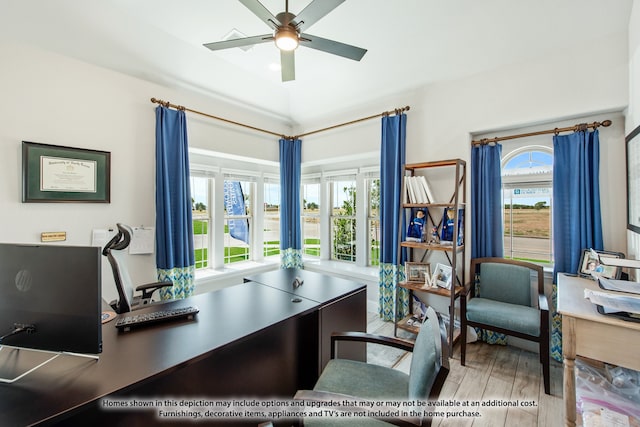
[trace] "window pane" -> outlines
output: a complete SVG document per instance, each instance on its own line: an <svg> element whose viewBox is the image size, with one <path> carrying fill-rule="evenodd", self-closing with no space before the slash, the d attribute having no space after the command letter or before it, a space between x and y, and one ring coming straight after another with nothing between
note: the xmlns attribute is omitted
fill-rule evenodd
<svg viewBox="0 0 640 427"><path fill-rule="evenodd" d="M356 262L356 229L355 208L356 204L355 181L334 181L331 186L332 213L331 224L332 248L331 259Z"/></svg>
<svg viewBox="0 0 640 427"><path fill-rule="evenodd" d="M350 216L356 214L356 204L355 181L337 181L332 183L332 195L334 215L341 215Z"/></svg>
<svg viewBox="0 0 640 427"><path fill-rule="evenodd" d="M199 177L191 177L190 183L192 195L192 214L194 243L195 265L196 269L206 268L208 266L209 244L208 234L210 222L209 197L209 183L210 179Z"/></svg>
<svg viewBox="0 0 640 427"><path fill-rule="evenodd" d="M280 185L272 183L264 183L264 234L263 253L265 257L280 254Z"/></svg>
<svg viewBox="0 0 640 427"><path fill-rule="evenodd" d="M552 162L552 157L549 153L533 152L527 152L516 156L508 162L512 170L516 169L520 171L516 176L523 181L511 181L507 187L503 187L504 239L504 248L506 257L546 264L551 264L553 260L552 243L552 182L537 183L534 187L526 183L527 176L539 174L540 167L548 167ZM528 170L532 171L528 174L524 172Z"/></svg>
<svg viewBox="0 0 640 427"><path fill-rule="evenodd" d="M368 247L368 265L373 266L379 265L380 247L380 223L379 219L380 193L380 179L367 179L368 197L368 239L367 243Z"/></svg>
<svg viewBox="0 0 640 427"><path fill-rule="evenodd" d="M320 183L310 183L302 185L303 210L302 217L303 247L303 252L305 256L320 257Z"/></svg>
<svg viewBox="0 0 640 427"><path fill-rule="evenodd" d="M334 217L332 220L332 259L352 262L356 262L356 247L355 218L345 217Z"/></svg>
<svg viewBox="0 0 640 427"><path fill-rule="evenodd" d="M252 229L251 190L253 184L250 182L240 181L224 180L224 187L225 214L224 227L224 264L235 262L249 260L251 252L250 248L251 238L250 230Z"/></svg>

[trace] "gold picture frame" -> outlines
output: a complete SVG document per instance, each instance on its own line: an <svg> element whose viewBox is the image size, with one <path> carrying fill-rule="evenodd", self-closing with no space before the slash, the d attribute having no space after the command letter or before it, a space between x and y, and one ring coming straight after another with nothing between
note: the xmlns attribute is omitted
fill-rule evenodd
<svg viewBox="0 0 640 427"><path fill-rule="evenodd" d="M425 285L427 277L431 277L431 271L429 263L410 262L405 262L405 272L406 282L409 283L420 284Z"/></svg>

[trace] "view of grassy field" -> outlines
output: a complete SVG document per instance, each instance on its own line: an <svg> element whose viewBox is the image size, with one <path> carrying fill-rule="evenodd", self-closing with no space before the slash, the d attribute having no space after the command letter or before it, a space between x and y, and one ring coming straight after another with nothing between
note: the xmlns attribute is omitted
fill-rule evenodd
<svg viewBox="0 0 640 427"><path fill-rule="evenodd" d="M513 235L520 237L531 237L550 238L550 216L551 212L549 208L533 209L513 208L515 209L505 209L504 218L504 231L506 236L510 234L513 226Z"/></svg>

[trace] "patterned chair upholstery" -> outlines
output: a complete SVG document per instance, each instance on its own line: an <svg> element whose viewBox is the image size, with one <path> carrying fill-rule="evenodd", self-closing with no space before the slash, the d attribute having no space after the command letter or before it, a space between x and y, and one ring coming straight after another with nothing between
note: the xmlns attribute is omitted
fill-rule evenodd
<svg viewBox="0 0 640 427"><path fill-rule="evenodd" d="M386 345L413 352L409 374L394 369L359 361L345 359L333 358L326 365L313 390L300 390L294 398L309 401L380 400L409 401L437 399L449 371L446 331L443 321L430 306L427 311L427 317L420 330L414 343L406 340L363 333L333 333L332 338L332 358L335 355L336 341L356 341ZM431 425L431 419L422 417L410 418L384 418L380 419L356 417L310 417L302 420L304 426L368 426L409 425ZM338 407L339 411L361 411L362 407Z"/></svg>
<svg viewBox="0 0 640 427"><path fill-rule="evenodd" d="M540 360L542 364L545 393L550 395L549 370L549 312L547 300L544 292L543 271L541 266L526 262L500 258L477 258L471 260L470 276L473 281L466 286L461 301L461 364L465 365L467 325L539 343ZM537 301L534 307L531 300L531 275L535 271L537 278Z"/></svg>

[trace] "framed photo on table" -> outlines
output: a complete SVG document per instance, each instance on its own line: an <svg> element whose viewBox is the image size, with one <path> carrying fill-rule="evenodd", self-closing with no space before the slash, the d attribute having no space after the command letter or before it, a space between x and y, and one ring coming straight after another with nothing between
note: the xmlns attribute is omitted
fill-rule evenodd
<svg viewBox="0 0 640 427"><path fill-rule="evenodd" d="M44 144L22 141L22 202L67 202L110 203L110 152Z"/></svg>
<svg viewBox="0 0 640 427"><path fill-rule="evenodd" d="M406 282L409 283L420 284L425 285L427 277L431 277L430 265L429 263L407 262L405 264L405 270Z"/></svg>
<svg viewBox="0 0 640 427"><path fill-rule="evenodd" d="M579 276L595 279L595 276L600 276L611 279L619 279L622 271L621 267L606 265L601 264L597 258L593 256L591 249L587 249L582 250L578 273ZM618 252L602 251L594 251L602 258L610 257L615 258L624 258L624 254Z"/></svg>

